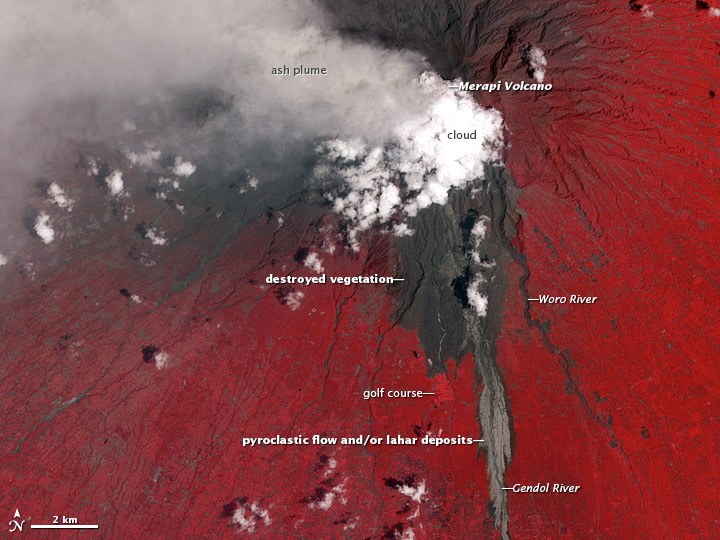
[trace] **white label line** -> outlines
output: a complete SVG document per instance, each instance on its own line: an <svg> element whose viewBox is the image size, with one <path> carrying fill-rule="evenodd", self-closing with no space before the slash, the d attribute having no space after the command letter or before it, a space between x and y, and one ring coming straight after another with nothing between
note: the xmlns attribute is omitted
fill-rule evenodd
<svg viewBox="0 0 720 540"><path fill-rule="evenodd" d="M510 487L504 487L501 489L506 490L511 490L514 488Z"/></svg>
<svg viewBox="0 0 720 540"><path fill-rule="evenodd" d="M422 392L423 395L435 395L435 393L433 392Z"/></svg>
<svg viewBox="0 0 720 540"><path fill-rule="evenodd" d="M403 278L392 278L394 282L395 281L405 281L405 279Z"/></svg>
<svg viewBox="0 0 720 540"><path fill-rule="evenodd" d="M473 440L473 442L484 442L484 439L479 439L477 440Z"/></svg>
<svg viewBox="0 0 720 540"><path fill-rule="evenodd" d="M532 298L528 299L528 301L540 301L540 299L538 298Z"/></svg>
<svg viewBox="0 0 720 540"><path fill-rule="evenodd" d="M100 527L97 525L73 524L69 525L43 524L31 524L30 527L32 529L97 529Z"/></svg>
<svg viewBox="0 0 720 540"><path fill-rule="evenodd" d="M459 89L462 87L459 85L451 85L449 86L448 87L448 88L453 89Z"/></svg>

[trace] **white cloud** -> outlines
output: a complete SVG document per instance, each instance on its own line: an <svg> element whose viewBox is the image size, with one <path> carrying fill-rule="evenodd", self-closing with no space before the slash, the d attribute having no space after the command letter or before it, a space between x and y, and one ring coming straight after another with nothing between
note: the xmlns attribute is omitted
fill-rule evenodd
<svg viewBox="0 0 720 540"><path fill-rule="evenodd" d="M10 73L3 112L14 112L8 125L21 126L26 116L49 103L72 103L68 111L54 110L45 119L67 128L68 138L80 133L85 140L113 145L120 141L134 140L126 158L136 165L148 166L170 151L176 156L167 176L191 177L203 159L219 155L207 151L218 141L231 150L224 157L245 161L258 144L287 149L311 140L327 140L327 165L340 164L347 189L331 197L357 233L380 223L389 227L433 204L445 204L449 191L481 178L484 162L497 158L503 123L499 112L480 107L471 94L447 89L448 82L427 71L429 65L419 54L346 39L332 27L324 11L310 1L255 0L221 1L210 10L199 0L171 4L165 0L134 4L132 9L120 1L92 2L79 11L71 0L59 0L38 11L28 2L6 14L8 31L0 39L0 71ZM180 103L169 90L165 98L147 97L160 88L207 88L237 98L220 108L201 130L195 122L163 124L163 112ZM326 67L328 77L272 76L270 68L278 64ZM126 194L122 172L115 170L105 180L112 197ZM135 146L148 128L152 124L158 148ZM448 131L477 131L477 140L447 140ZM18 62L12 52L25 45L33 53L27 62ZM89 175L97 175L101 169L96 160L88 158ZM88 118L71 116L81 105L88 110ZM255 187L255 177L248 177L248 187ZM409 234L408 226L398 229L398 234ZM265 181L264 171L254 171ZM147 99L141 110L135 106Z"/></svg>
<svg viewBox="0 0 720 540"><path fill-rule="evenodd" d="M322 274L325 270L322 264L322 260L320 258L317 253L313 252L308 254L304 261L304 266L310 269L319 274Z"/></svg>
<svg viewBox="0 0 720 540"><path fill-rule="evenodd" d="M468 301L472 307L476 310L479 316L483 317L487 315L488 297L480 293L480 285L487 281L480 275L476 275L471 282L467 290Z"/></svg>
<svg viewBox="0 0 720 540"><path fill-rule="evenodd" d="M129 4L116 0L82 3L83 9L77 9L76 0L56 0L38 9L33 2L19 2L4 14L6 31L0 35L0 68L5 84L0 110L9 128L22 127L22 138L15 129L2 130L0 144L18 138L17 148L38 131L48 138L62 129L63 136L112 145L143 135L152 125L158 147L182 155L171 168L180 176L192 175L203 158L218 157L245 162L258 145L293 148L295 144L337 136L342 139L361 137L371 149L399 135L396 128L410 121L422 121L435 96L414 81L429 66L420 54L347 39L331 26L331 19L316 2L272 0L217 1L210 11L202 0L172 2L165 0ZM206 126L179 121L182 97L170 91L159 93L157 89L205 89L236 98L213 112ZM270 69L278 64L326 67L328 76L277 76ZM131 154L136 163L147 163L156 156L155 149ZM46 124L35 130L26 119L39 118ZM207 150L218 146L230 149L222 157ZM201 104L190 100L187 112L193 115ZM16 51L27 50L27 58L18 62ZM54 107L49 103L68 103L67 107ZM98 169L91 165L90 174L96 176ZM171 107L176 114L163 116Z"/></svg>
<svg viewBox="0 0 720 540"><path fill-rule="evenodd" d="M189 161L185 161L178 155L175 159L175 164L171 171L176 175L187 177L193 174L196 170L196 166Z"/></svg>
<svg viewBox="0 0 720 540"><path fill-rule="evenodd" d="M88 159L88 168L87 175L90 176L96 176L99 172L99 166L96 159L92 157Z"/></svg>
<svg viewBox="0 0 720 540"><path fill-rule="evenodd" d="M649 4L644 4L643 6L642 4L641 12L644 17L648 18L652 18L654 15L654 13L651 8Z"/></svg>
<svg viewBox="0 0 720 540"><path fill-rule="evenodd" d="M337 462L333 457L329 458L326 471L324 473L324 477L328 477L329 476L333 473L337 466Z"/></svg>
<svg viewBox="0 0 720 540"><path fill-rule="evenodd" d="M246 510L240 506L234 513L232 519L233 522L240 526L240 530L244 532L254 533L256 529L256 524L253 513L249 513L246 517Z"/></svg>
<svg viewBox="0 0 720 540"><path fill-rule="evenodd" d="M126 156L133 165L139 165L145 167L150 167L157 160L161 157L161 151L147 144L145 152L127 152Z"/></svg>
<svg viewBox="0 0 720 540"><path fill-rule="evenodd" d="M45 244L49 244L54 240L55 232L52 226L50 216L44 212L40 212L36 218L34 226L34 230Z"/></svg>
<svg viewBox="0 0 720 540"><path fill-rule="evenodd" d="M412 527L408 527L408 528L404 530L400 536L399 535L398 540L413 540L415 539L415 535L414 531Z"/></svg>
<svg viewBox="0 0 720 540"><path fill-rule="evenodd" d="M1 254L0 255L0 266L3 266L7 264L8 263L8 259L5 255Z"/></svg>
<svg viewBox="0 0 720 540"><path fill-rule="evenodd" d="M241 531L245 531L253 533L256 527L252 514L248 517L246 517L246 510L243 508L237 508L232 517L232 521L240 526Z"/></svg>
<svg viewBox="0 0 720 540"><path fill-rule="evenodd" d="M711 7L709 11L709 15L712 17L720 17L720 8Z"/></svg>
<svg viewBox="0 0 720 540"><path fill-rule="evenodd" d="M269 516L268 510L261 508L257 503L253 502L249 510L242 507L237 508L233 514L232 518L232 522L239 525L241 532L255 533L258 520L261 520L265 526L269 526L272 522Z"/></svg>
<svg viewBox="0 0 720 540"><path fill-rule="evenodd" d="M335 211L344 216L353 226L350 235L351 242L357 249L357 234L379 223L383 224L395 219L411 216L432 204L445 204L452 189L464 186L483 176L483 166L500 158L499 151L502 145L503 124L501 115L495 110L481 108L470 93L448 89L448 82L427 71L414 82L427 101L427 108L420 114L397 126L382 145L368 145L363 139L334 139L324 142L317 150L323 153L321 162L314 172L318 179L330 179L339 173L346 185L345 193L328 193L327 197L333 201ZM447 139L451 131L475 133L475 139ZM399 185L402 176L407 186L402 193ZM408 234L409 227L395 229L402 234Z"/></svg>
<svg viewBox="0 0 720 540"><path fill-rule="evenodd" d="M478 243L484 240L485 236L487 232L487 224L490 220L489 216L484 216L484 215L479 217L472 228L471 233L476 239Z"/></svg>
<svg viewBox="0 0 720 540"><path fill-rule="evenodd" d="M270 519L268 510L261 508L255 501L251 505L251 511L257 516L262 519L263 523L267 526L271 524L272 520Z"/></svg>
<svg viewBox="0 0 720 540"><path fill-rule="evenodd" d="M109 189L111 194L116 197L123 195L124 191L124 183L122 177L122 172L118 170L114 170L105 180L106 184Z"/></svg>
<svg viewBox="0 0 720 540"><path fill-rule="evenodd" d="M327 511L332 505L333 501L335 498L335 494L331 491L326 492L322 500L318 503L312 503L310 506L313 508L318 508Z"/></svg>
<svg viewBox="0 0 720 540"><path fill-rule="evenodd" d="M24 267L25 272L30 279L33 280L35 279L35 274L34 263L28 262L23 265Z"/></svg>
<svg viewBox="0 0 720 540"><path fill-rule="evenodd" d="M542 50L538 47L533 47L530 51L530 66L533 70L533 77L537 82L542 83L544 80L546 72L547 61Z"/></svg>
<svg viewBox="0 0 720 540"><path fill-rule="evenodd" d="M479 249L482 242L485 238L488 228L487 224L491 221L489 217L484 215L478 217L471 231L471 235L474 239L475 243L475 249L471 251L472 258L476 264L486 267L486 263L483 262Z"/></svg>
<svg viewBox="0 0 720 540"><path fill-rule="evenodd" d="M180 185L178 180L170 178L164 177L160 177L157 182L161 185L170 185L175 189L179 189Z"/></svg>
<svg viewBox="0 0 720 540"><path fill-rule="evenodd" d="M168 242L164 232L156 227L151 227L153 228L148 229L146 233L146 237L151 241L153 245L164 245Z"/></svg>
<svg viewBox="0 0 720 540"><path fill-rule="evenodd" d="M412 235L415 232L411 229L410 229L406 223L398 223L393 226L393 233L399 237Z"/></svg>
<svg viewBox="0 0 720 540"><path fill-rule="evenodd" d="M148 255L145 253L141 253L141 255L139 259L139 261L143 266L148 267L152 267L156 265L157 264L154 260L148 259Z"/></svg>
<svg viewBox="0 0 720 540"><path fill-rule="evenodd" d="M155 354L154 358L155 364L157 369L163 369L169 366L170 357L167 352L162 351Z"/></svg>
<svg viewBox="0 0 720 540"><path fill-rule="evenodd" d="M53 182L49 187L47 192L53 202L58 206L71 212L75 201L69 198L62 189L57 183Z"/></svg>
<svg viewBox="0 0 720 540"><path fill-rule="evenodd" d="M142 300L140 296L136 295L133 295L129 298L131 298L131 300L137 304L143 303L142 302Z"/></svg>
<svg viewBox="0 0 720 540"><path fill-rule="evenodd" d="M287 295L286 299L286 303L291 310L297 310L301 304L302 299L305 297L305 294L300 291L292 291Z"/></svg>
<svg viewBox="0 0 720 540"><path fill-rule="evenodd" d="M332 506L334 501L337 500L344 505L348 502L344 495L345 493L344 487L347 481L347 477L342 483L334 487L329 491L325 493L321 501L317 502L313 502L308 505L312 508L316 508L325 511L329 510Z"/></svg>
<svg viewBox="0 0 720 540"><path fill-rule="evenodd" d="M400 493L406 496L411 498L414 502L420 503L426 495L426 484L424 480L415 486L406 485L402 485L397 488Z"/></svg>
<svg viewBox="0 0 720 540"><path fill-rule="evenodd" d="M448 191L480 176L475 158L485 161L488 121L498 129L490 138L500 140L500 113L479 107L471 95L447 90L447 82L427 72L428 62L419 54L345 38L329 24L332 19L314 1L252 0L215 2L211 11L201 0L140 2L131 6L117 0L88 3L79 11L73 0L58 0L37 11L28 1L5 14L9 31L0 36L0 72L7 73L2 112L13 113L7 125L18 127L49 103L70 103L66 110L56 106L43 120L62 127L68 137L114 145L121 141L134 140L127 158L137 165L148 165L158 160L160 150L132 146L152 127L157 148L178 157L170 167L175 176L192 176L203 159L219 157L228 168L245 161L258 145L292 149L313 140L361 141L363 147L350 147L336 159L348 165L357 158L368 166L357 173L374 184L359 190L357 224L367 228L379 221L387 222L396 211L410 215L434 203L444 204ZM206 126L179 121L176 114L165 124L167 109L184 104L170 89L160 97L157 88L203 88L236 98L214 111ZM273 76L270 68L278 64L326 67L329 76ZM449 130L471 131L478 129L477 141L447 141L446 135ZM117 171L106 179L114 197L124 194L121 172ZM14 52L25 45L29 52L27 61L18 62ZM408 193L402 188L398 176L405 175L413 185ZM101 167L89 159L89 173L96 176ZM41 127L48 138L60 130ZM191 102L187 113L194 114L197 103ZM392 174L376 177L383 167ZM228 151L209 152L221 146ZM436 154L441 159L435 171ZM264 171L256 171L265 182ZM81 108L87 115L74 114Z"/></svg>

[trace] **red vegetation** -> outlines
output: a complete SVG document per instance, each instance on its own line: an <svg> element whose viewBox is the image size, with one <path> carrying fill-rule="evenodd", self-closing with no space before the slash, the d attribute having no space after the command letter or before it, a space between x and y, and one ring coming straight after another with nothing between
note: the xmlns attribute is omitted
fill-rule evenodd
<svg viewBox="0 0 720 540"><path fill-rule="evenodd" d="M575 14L564 14L573 25L549 29L545 43L574 42L548 51L547 79L554 89L535 99L517 93L496 95L511 134L508 165L521 189L521 230L515 244L526 259L527 271L518 265L510 269L514 285L521 279L530 299L542 294L599 296L592 305L544 305L526 302L521 289L511 285L506 302L504 331L499 343L499 361L508 385L515 430L514 456L505 484L553 481L583 486L577 494L510 494L511 531L516 538L642 538L693 539L718 537L717 505L720 392L718 311L720 307L718 224L720 168L716 141L720 106L715 95L720 77L718 34L720 20L686 2L651 2L652 18L619 2L574 6Z"/></svg>
<svg viewBox="0 0 720 540"><path fill-rule="evenodd" d="M50 523L54 515L77 517L80 523L99 523L100 538L277 538L292 535L317 538L397 538L401 537L463 539L468 528L488 531L486 473L477 446L387 445L386 437L460 436L480 438L475 417L476 396L471 358L451 367L447 377L427 378L427 365L414 335L391 324L393 300L380 285L297 287L305 296L290 300L294 291L264 284L267 274L313 275L293 258L299 246L308 247L311 239L299 239L304 209L286 213L284 228L263 214L244 227L244 233L211 258L194 281L188 277L202 257L186 258L184 246L158 247L147 256L159 264L134 272L112 268L107 261L122 260L139 235L106 252L103 259L80 259L27 281L20 299L8 305L15 317L6 320L6 335L14 336L2 391L8 413L4 422L1 472L3 508L17 508L34 523ZM243 437L306 436L379 437L382 445L344 444L243 447ZM332 256L315 247L329 275L358 275L367 263L365 254ZM411 399L363 399L363 391L377 388L434 391L437 395ZM32 531L39 538L85 538L88 531ZM156 361L160 353L168 354L164 368ZM143 297L141 305L131 300L128 292ZM273 267L260 261L274 259Z"/></svg>
<svg viewBox="0 0 720 540"><path fill-rule="evenodd" d="M0 506L10 519L16 506L31 523L50 523L54 515L77 517L80 523L99 523L99 531L32 531L33 538L149 539L154 538L373 538L460 539L497 537L490 515L484 459L477 446L386 445L385 436L481 436L475 416L477 397L472 359L449 363L448 376L427 377L427 365L415 334L392 325L393 299L384 285L269 287L263 281L269 273L312 274L292 258L299 248L318 250L328 275L357 275L368 265L386 269L389 246L379 247L369 262L366 253L326 255L308 234L308 209L298 205L287 211L284 227L265 213L248 220L237 235L232 223L197 209L167 221L169 236L182 242L153 247L116 218L83 212L110 228L88 245L69 242L47 268L21 268L1 314L3 418L0 445ZM535 37L548 59L547 78L554 90L543 94L499 92L480 98L502 110L509 130L508 166L521 190L517 263L506 269L511 276L497 348L513 419L513 455L505 485L551 483L582 486L578 493L509 493L510 535L517 539L708 539L720 536L717 519L719 375L718 188L720 171L716 139L720 48L714 38L720 21L690 2L606 3L552 7ZM384 443L243 447L243 437L315 435L326 437L380 436ZM599 296L591 305L540 305L526 301L541 294ZM421 399L363 399L363 390L416 389L436 393ZM496 75L504 80L526 78L518 50ZM490 54L480 52L467 62L484 74Z"/></svg>

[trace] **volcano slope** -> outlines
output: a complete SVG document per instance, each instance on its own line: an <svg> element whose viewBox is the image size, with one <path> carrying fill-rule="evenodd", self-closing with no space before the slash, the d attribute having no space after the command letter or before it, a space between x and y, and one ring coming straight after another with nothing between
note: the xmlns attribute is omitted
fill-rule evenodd
<svg viewBox="0 0 720 540"><path fill-rule="evenodd" d="M397 35L425 49L449 74L477 84L533 78L537 66L554 89L548 92L479 92L478 101L502 111L508 130L507 167L520 191L517 238L507 234L511 257L497 361L506 382L513 427L512 461L505 484L534 484L558 478L583 486L577 493L558 496L531 493L509 494L510 529L518 538L714 538L719 533L711 502L717 493L718 468L713 449L718 446L718 331L712 322L718 310L717 245L718 196L717 103L719 18L717 8L702 2L580 2L576 3L476 2L435 6L419 3L386 3L375 11L355 9L342 20L350 32L369 28L383 42ZM595 304L538 304L539 295L598 296ZM532 66L529 50L542 50L547 65ZM433 37L420 37L423 28Z"/></svg>
<svg viewBox="0 0 720 540"><path fill-rule="evenodd" d="M718 19L700 3L581 3L523 12L519 3L510 4L486 32L472 9L463 17L467 70L478 80L519 78L526 67L517 53L526 43L543 48L547 61L546 81L553 82L553 91L541 94L495 93L480 98L502 111L511 136L506 163L520 189L520 219L504 312L503 331L498 343L498 362L508 384L514 427L513 459L505 484L546 482L559 477L582 487L578 493L561 496L510 494L511 529L518 538L713 538L719 533L713 507L719 471L714 454L718 444L718 329L712 322L718 311L718 154L715 136L718 125ZM531 301L544 294L598 296L596 303L585 305L549 305Z"/></svg>
<svg viewBox="0 0 720 540"><path fill-rule="evenodd" d="M164 177L133 166L119 149L73 141L58 151L27 200L27 218L11 231L28 237L0 269L2 273L2 431L0 508L17 508L34 523L50 523L56 514L99 525L98 538L339 538L378 539L553 538L716 538L718 469L717 256L717 102L718 19L705 3L484 3L386 2L374 5L344 2L329 6L345 34L423 51L442 75L479 83L544 79L554 87L549 92L477 92L477 102L501 111L506 127L505 166L488 166L484 178L453 192L446 205L433 205L410 221L415 234L395 237L376 228L363 233L355 250L345 221L327 204L326 187L308 181L314 158L303 155L274 182L259 185L242 169L228 174L202 168L172 191ZM392 275L405 281L379 285L281 285L266 282L269 275L320 276ZM59 179L76 202L71 214L47 204L48 182ZM387 438L467 437L471 445L390 444ZM364 392L383 388L433 392L420 399L364 398ZM513 492L502 487L546 485L581 486L575 493ZM598 298L593 304L540 304L532 298L574 295ZM45 245L35 218L42 209L51 217L57 239ZM254 438L315 436L318 443L255 445ZM113 174L119 169L134 207L112 196ZM88 531L32 531L39 538L84 538ZM209 114L201 102L191 116Z"/></svg>

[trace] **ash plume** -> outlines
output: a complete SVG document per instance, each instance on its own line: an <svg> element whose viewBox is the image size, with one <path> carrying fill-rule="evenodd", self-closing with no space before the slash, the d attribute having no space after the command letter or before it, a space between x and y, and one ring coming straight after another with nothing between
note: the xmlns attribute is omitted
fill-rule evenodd
<svg viewBox="0 0 720 540"><path fill-rule="evenodd" d="M0 196L11 205L27 193L27 183L62 144L69 141L101 142L111 149L122 150L138 163L148 164L155 154L176 154L198 163L231 170L259 161L258 148L274 157L264 160L273 164L287 150L317 140L357 141L366 148L384 148L401 138L414 141L404 154L392 156L397 165L392 173L413 174L435 174L428 165L429 153L438 151L421 138L427 118L444 129L467 124L467 95L446 94L446 108L438 111L438 89L444 85L441 79L433 90L417 82L430 68L421 55L410 51L392 50L342 37L330 25L323 10L307 0L230 0L174 2L59 0L55 2L3 0L3 30L0 34L0 78L5 82L0 105ZM498 113L471 111L489 140L478 146L478 154L462 156L458 162L469 176L480 173L476 163L492 157L492 148L501 136ZM416 198L416 207L444 200L437 183L426 177L430 189ZM327 69L326 76L293 75L294 68L301 66ZM289 67L290 75L272 75L272 68ZM446 191L460 182L439 182ZM266 166L262 173L272 177L274 167Z"/></svg>
<svg viewBox="0 0 720 540"><path fill-rule="evenodd" d="M307 181L336 184L328 192L335 211L348 221L355 234L380 224L400 235L413 233L403 219L445 204L452 189L470 187L485 174L485 163L499 160L503 130L500 113L480 107L469 94L450 90L419 53L360 42L340 35L327 20L325 12L308 0L190 0L182 2L135 0L0 0L3 14L0 36L0 78L3 82L0 109L0 226L21 220L23 201L41 170L57 153L88 144L102 145L109 152L122 153L134 166L147 168L166 157L173 174L192 182L212 181L212 174L251 169L254 182L262 183L282 174L283 157L301 149L313 153L317 165ZM505 538L507 517L502 481L509 458L509 418L504 408L493 412L504 399L502 384L484 351L476 351L485 385L480 410L484 435L499 439L489 452L491 492ZM59 242L50 210L37 210L29 221L40 247ZM118 200L130 197L131 185L114 166L102 180L109 197ZM52 210L71 211L70 201L80 207L82 192L69 194L52 178ZM166 243L162 230L141 228L143 236L157 246ZM488 307L476 284L472 296L475 309L483 314ZM453 130L476 134L472 139L449 141L445 135ZM14 254L0 243L0 264L22 252L16 245ZM283 299L295 310L304 295L300 290ZM299 66L326 70L324 75L294 74ZM478 323L475 318L463 322L467 327ZM322 269L322 262L311 260L311 265ZM164 184L178 179L160 178Z"/></svg>

